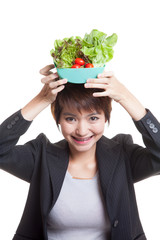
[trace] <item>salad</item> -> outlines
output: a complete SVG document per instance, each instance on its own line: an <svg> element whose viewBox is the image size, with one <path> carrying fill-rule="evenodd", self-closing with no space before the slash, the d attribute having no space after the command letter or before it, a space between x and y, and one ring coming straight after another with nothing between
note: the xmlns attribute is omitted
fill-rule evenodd
<svg viewBox="0 0 160 240"><path fill-rule="evenodd" d="M79 37L79 36L67 38L65 38L61 40L55 40L54 45L54 49L51 50L50 53L57 68L79 68L90 67L102 67L109 61L113 58L114 51L113 48L117 41L117 34L114 33L110 36L106 36L108 35L104 33L95 29L93 29L90 34L85 34L84 38Z"/></svg>

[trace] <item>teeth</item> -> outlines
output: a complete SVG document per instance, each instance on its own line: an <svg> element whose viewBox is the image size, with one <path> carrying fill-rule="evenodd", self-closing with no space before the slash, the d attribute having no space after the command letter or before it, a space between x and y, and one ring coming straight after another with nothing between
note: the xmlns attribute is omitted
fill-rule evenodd
<svg viewBox="0 0 160 240"><path fill-rule="evenodd" d="M82 138L84 139L80 138L79 138L73 137L78 141L86 141L90 139L92 137Z"/></svg>

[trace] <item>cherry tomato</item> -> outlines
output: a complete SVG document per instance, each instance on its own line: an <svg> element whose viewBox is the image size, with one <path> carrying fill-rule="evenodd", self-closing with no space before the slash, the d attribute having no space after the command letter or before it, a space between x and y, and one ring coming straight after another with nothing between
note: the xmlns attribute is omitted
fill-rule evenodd
<svg viewBox="0 0 160 240"><path fill-rule="evenodd" d="M85 64L85 61L81 58L76 58L75 60L75 64L77 64L81 65L81 66Z"/></svg>
<svg viewBox="0 0 160 240"><path fill-rule="evenodd" d="M73 64L71 68L78 68L82 67L78 64L74 64L74 66Z"/></svg>
<svg viewBox="0 0 160 240"><path fill-rule="evenodd" d="M87 63L85 66L85 68L94 68L94 65L90 63Z"/></svg>

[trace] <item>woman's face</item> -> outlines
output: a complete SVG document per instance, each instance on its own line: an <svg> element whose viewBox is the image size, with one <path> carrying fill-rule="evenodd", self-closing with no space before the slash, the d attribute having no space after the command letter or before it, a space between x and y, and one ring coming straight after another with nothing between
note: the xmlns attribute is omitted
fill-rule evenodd
<svg viewBox="0 0 160 240"><path fill-rule="evenodd" d="M87 111L81 110L81 112L80 112L75 109L73 109L65 107L62 111L60 118L59 125L60 123L62 133L64 137L68 142L69 144L70 150L81 152L88 151L92 150L96 146L96 142L100 139L103 134L106 120L105 116L103 111L99 112L95 110L91 111Z"/></svg>

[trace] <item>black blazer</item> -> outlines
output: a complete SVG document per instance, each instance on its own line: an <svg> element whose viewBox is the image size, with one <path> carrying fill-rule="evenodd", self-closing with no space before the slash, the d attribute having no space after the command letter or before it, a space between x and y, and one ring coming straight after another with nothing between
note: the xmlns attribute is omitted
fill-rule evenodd
<svg viewBox="0 0 160 240"><path fill-rule="evenodd" d="M47 216L54 205L59 195L68 165L69 159L69 148L66 139L54 144L50 143L44 134L40 134L37 138L21 146L16 144L20 136L25 133L31 123L23 118L20 110L3 122L0 126L0 168L30 183L29 193L21 220L13 240L47 240ZM137 208L133 183L154 175L160 173L160 124L149 110L145 117L139 121L134 123L142 135L146 148L133 144L132 137L129 135L120 134L111 139L109 139L103 136L97 143L97 148L96 152L98 161L99 174L102 191L111 223L111 240L145 240L146 238L141 225Z"/></svg>

